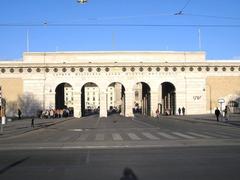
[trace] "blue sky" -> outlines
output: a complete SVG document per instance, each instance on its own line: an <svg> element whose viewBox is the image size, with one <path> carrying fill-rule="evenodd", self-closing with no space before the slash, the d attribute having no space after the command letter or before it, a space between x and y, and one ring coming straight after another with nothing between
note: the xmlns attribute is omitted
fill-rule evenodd
<svg viewBox="0 0 240 180"><path fill-rule="evenodd" d="M240 25L240 0L126 0L88 0L89 2L83 5L76 3L76 0L0 0L0 59L21 59L22 55L27 49L26 40L28 30L29 34L29 49L34 52L55 51L109 51L116 50L139 51L143 50L160 51L199 51L199 28L201 32L201 49L207 53L207 59L240 59L240 27L229 27L232 25ZM165 26L157 26L153 27L143 26L81 26L85 24L99 25L104 24L110 25L114 24L163 25L178 25L173 27ZM223 27L206 27L200 26L184 27L181 25L226 25ZM183 15L173 15L182 10ZM24 24L27 26L15 26L18 24ZM63 26L51 26L55 24L60 24ZM76 25L74 26L68 26L67 24ZM48 25L44 26L45 21ZM40 26L32 26L34 24Z"/></svg>

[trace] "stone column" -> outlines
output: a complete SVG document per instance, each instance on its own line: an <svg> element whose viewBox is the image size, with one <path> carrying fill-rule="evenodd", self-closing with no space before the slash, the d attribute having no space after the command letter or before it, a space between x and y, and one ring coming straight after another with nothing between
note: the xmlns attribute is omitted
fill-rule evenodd
<svg viewBox="0 0 240 180"><path fill-rule="evenodd" d="M45 105L44 109L55 109L55 94L57 93L53 92L48 92L50 93L46 93L45 96Z"/></svg>
<svg viewBox="0 0 240 180"><path fill-rule="evenodd" d="M100 91L100 117L107 117L107 95L106 97L107 93L106 90L104 91Z"/></svg>
<svg viewBox="0 0 240 180"><path fill-rule="evenodd" d="M151 107L150 105L151 109L151 116L155 117L156 115L156 111L158 108L158 102L159 104L158 98L159 94L158 96L158 91L151 91ZM159 110L160 112L160 109Z"/></svg>
<svg viewBox="0 0 240 180"><path fill-rule="evenodd" d="M127 90L129 91L125 91L125 116L128 117L133 117L133 110L132 110L133 108L132 103L133 105L134 91L132 90Z"/></svg>
<svg viewBox="0 0 240 180"><path fill-rule="evenodd" d="M74 117L80 118L81 116L82 118L81 105L81 94L80 90L78 93L78 91L74 91L73 94L73 101L74 113Z"/></svg>

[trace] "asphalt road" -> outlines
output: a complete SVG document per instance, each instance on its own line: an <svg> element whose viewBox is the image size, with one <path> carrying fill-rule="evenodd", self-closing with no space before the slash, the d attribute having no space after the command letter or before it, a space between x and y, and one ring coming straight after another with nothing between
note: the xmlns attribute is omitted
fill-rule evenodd
<svg viewBox="0 0 240 180"><path fill-rule="evenodd" d="M101 150L97 149L87 150L67 150L15 151L1 151L0 158L0 180L17 180L21 179L30 180L48 180L52 179L65 180L77 180L81 179L86 180L109 180L120 179L122 172L125 167L131 167L140 180L226 180L239 180L240 174L240 146L221 146L215 147L188 147L166 148L140 148Z"/></svg>

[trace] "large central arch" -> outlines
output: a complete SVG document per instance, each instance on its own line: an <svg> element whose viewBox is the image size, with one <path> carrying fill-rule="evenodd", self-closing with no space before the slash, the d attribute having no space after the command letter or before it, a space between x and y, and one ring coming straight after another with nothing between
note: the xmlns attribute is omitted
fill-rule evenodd
<svg viewBox="0 0 240 180"><path fill-rule="evenodd" d="M108 86L107 91L107 95L106 100L107 98L107 107L108 115L115 113L120 113L121 115L125 115L125 88L122 83L117 82L113 82Z"/></svg>
<svg viewBox="0 0 240 180"><path fill-rule="evenodd" d="M140 113L146 115L151 115L151 91L150 87L147 83L143 82L139 82L135 84L133 89L134 91L134 102L133 113Z"/></svg>
<svg viewBox="0 0 240 180"><path fill-rule="evenodd" d="M99 114L100 106L100 91L98 85L92 82L88 82L83 85L81 89L81 110L82 116L86 116L95 114Z"/></svg>

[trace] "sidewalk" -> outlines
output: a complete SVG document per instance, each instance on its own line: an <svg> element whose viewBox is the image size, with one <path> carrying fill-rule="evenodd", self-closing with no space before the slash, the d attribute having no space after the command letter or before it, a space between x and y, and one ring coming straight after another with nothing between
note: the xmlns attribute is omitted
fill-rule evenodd
<svg viewBox="0 0 240 180"><path fill-rule="evenodd" d="M47 119L43 119L35 118L34 123L34 128L31 127L31 120L29 117L28 119L16 120L9 122L8 122L4 125L3 126L3 132L0 132L0 140L2 139L11 138L20 135L43 128L51 126L65 121L73 118L74 117L69 117L67 118L63 118Z"/></svg>
<svg viewBox="0 0 240 180"><path fill-rule="evenodd" d="M216 118L214 114L203 114L199 115L189 115L181 116L183 115L167 116L170 118L181 120L183 120L193 122L207 123L212 124L216 124L228 126L239 126L240 128L240 114L230 114L229 116L229 120L226 121L224 118L225 117L220 117L218 122L217 120L216 122Z"/></svg>

